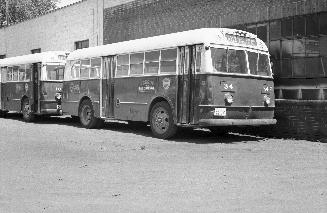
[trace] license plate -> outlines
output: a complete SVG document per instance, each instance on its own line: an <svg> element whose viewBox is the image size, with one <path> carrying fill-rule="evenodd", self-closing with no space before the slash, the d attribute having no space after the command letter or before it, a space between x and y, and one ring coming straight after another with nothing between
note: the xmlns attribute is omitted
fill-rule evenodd
<svg viewBox="0 0 327 213"><path fill-rule="evenodd" d="M215 116L226 116L226 108L215 108L214 115Z"/></svg>
<svg viewBox="0 0 327 213"><path fill-rule="evenodd" d="M61 110L62 109L61 105L57 105L57 110Z"/></svg>

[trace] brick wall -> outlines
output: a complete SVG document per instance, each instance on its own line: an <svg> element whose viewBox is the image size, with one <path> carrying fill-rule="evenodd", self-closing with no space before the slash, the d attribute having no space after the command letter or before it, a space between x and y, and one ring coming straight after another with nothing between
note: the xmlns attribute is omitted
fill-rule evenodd
<svg viewBox="0 0 327 213"><path fill-rule="evenodd" d="M252 127L244 129L237 129L237 131L244 133L248 133L263 136L282 138L306 139L315 141L318 140L326 141L327 135L327 101L310 101L288 100L280 100L276 99L275 117L277 120L277 124L273 126Z"/></svg>
<svg viewBox="0 0 327 213"><path fill-rule="evenodd" d="M137 0L125 4L104 9L104 44L128 40L187 30L204 27L223 27L232 26L244 23L252 23L301 14L305 14L327 10L327 0L200 0Z"/></svg>

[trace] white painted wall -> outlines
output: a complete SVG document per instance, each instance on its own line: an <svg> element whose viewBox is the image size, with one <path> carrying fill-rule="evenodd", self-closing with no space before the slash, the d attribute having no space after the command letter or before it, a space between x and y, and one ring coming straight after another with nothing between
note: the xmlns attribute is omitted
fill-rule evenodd
<svg viewBox="0 0 327 213"><path fill-rule="evenodd" d="M103 9L135 1L133 0L85 0L57 10L42 16L4 28L0 29L0 55L4 54L8 57L30 54L32 49L41 48L41 52L50 51L74 51L74 42L89 39L90 43L90 47L104 44L103 43Z"/></svg>
<svg viewBox="0 0 327 213"><path fill-rule="evenodd" d="M91 47L102 43L102 31L103 13L101 7L102 0L87 0L59 9L55 11L39 17L20 23L4 28L0 29L0 55L5 53L7 57L29 54L32 49L41 48L42 52L46 51L57 50L71 51L74 50L74 42L77 41L89 39Z"/></svg>

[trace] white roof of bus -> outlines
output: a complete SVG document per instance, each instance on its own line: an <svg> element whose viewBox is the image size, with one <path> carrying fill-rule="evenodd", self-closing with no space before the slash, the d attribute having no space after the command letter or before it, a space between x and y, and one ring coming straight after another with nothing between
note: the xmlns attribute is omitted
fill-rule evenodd
<svg viewBox="0 0 327 213"><path fill-rule="evenodd" d="M82 49L74 51L68 56L68 60L74 60L86 58L90 58L113 55L136 52L140 52L145 51L181 46L197 44L218 44L236 46L243 47L247 47L267 52L268 50L264 42L258 39L256 35L243 31L239 30L224 28L202 28L200 29L192 30L175 33L139 39L104 45ZM254 38L257 42L257 46L248 46L231 42L226 39L226 34L236 34L234 33L242 34L246 34L247 37Z"/></svg>
<svg viewBox="0 0 327 213"><path fill-rule="evenodd" d="M14 57L7 58L3 59L0 60L0 66L9 66L27 64L38 63L40 62L45 63L58 62L62 62L62 60L59 60L58 57L60 55L64 55L65 57L67 52L63 51L48 51L50 52L45 52L32 54Z"/></svg>

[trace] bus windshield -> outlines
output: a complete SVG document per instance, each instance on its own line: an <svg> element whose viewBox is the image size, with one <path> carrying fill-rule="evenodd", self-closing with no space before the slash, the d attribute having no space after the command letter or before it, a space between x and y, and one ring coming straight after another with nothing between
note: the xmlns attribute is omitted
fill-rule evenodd
<svg viewBox="0 0 327 213"><path fill-rule="evenodd" d="M241 74L248 74L264 76L270 76L270 70L269 57L268 55L242 50L227 49L217 48L211 48L211 54L213 65L214 72L234 73ZM249 65L250 72L248 73L247 62ZM248 58L248 63L247 61Z"/></svg>
<svg viewBox="0 0 327 213"><path fill-rule="evenodd" d="M47 80L63 80L64 78L64 66L60 65L46 65Z"/></svg>

